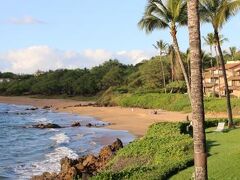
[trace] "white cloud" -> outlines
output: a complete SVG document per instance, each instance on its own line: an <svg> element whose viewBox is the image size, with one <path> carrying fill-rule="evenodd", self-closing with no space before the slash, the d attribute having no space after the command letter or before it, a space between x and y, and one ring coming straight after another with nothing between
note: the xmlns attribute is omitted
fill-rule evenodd
<svg viewBox="0 0 240 180"><path fill-rule="evenodd" d="M119 58L123 59L127 59L131 60L133 64L136 64L142 61L142 60L150 58L153 54L147 53L141 50L133 50L129 51L120 51L116 53L119 57Z"/></svg>
<svg viewBox="0 0 240 180"><path fill-rule="evenodd" d="M113 52L102 49L97 49L95 50L91 49L87 49L79 52L75 51L64 51L48 47L48 46L43 45L41 46L32 46L27 48L7 51L9 52L0 53L0 71L9 71L17 73L33 73L38 70L42 70L46 71L49 70L53 70L61 68L82 68L86 67L89 68L98 65L111 58L114 59L118 59L122 62L128 64L135 64L145 59L149 58L154 54L146 53L141 50L123 51Z"/></svg>
<svg viewBox="0 0 240 180"><path fill-rule="evenodd" d="M13 24L19 25L23 25L38 24L44 24L45 22L41 20L35 18L31 16L23 16L25 17L17 18L15 17L8 20L8 23Z"/></svg>

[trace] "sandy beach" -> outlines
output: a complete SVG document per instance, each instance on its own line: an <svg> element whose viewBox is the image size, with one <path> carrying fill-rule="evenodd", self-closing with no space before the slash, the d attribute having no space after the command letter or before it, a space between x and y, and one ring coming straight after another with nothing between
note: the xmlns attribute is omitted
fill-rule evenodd
<svg viewBox="0 0 240 180"><path fill-rule="evenodd" d="M133 108L111 107L94 107L90 106L74 107L76 105L82 104L86 104L89 102L85 102L65 99L41 99L26 97L10 97L0 96L0 103L16 104L21 105L31 105L37 107L52 106L52 110L63 112L67 112L81 115L85 115L94 117L100 120L108 122L112 124L106 128L118 130L126 130L133 134L137 136L143 136L147 130L150 125L156 122L163 122L165 121L170 122L185 121L188 114L179 112L170 112L161 110L157 110L157 114L153 114L154 110L148 109Z"/></svg>

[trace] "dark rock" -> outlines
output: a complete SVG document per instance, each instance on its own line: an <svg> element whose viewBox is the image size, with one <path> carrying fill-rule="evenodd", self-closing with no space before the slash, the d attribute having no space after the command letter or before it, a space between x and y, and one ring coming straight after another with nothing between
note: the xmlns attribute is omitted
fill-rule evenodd
<svg viewBox="0 0 240 180"><path fill-rule="evenodd" d="M93 155L88 155L82 163L83 166L85 167L95 165L96 161L97 163L97 158Z"/></svg>
<svg viewBox="0 0 240 180"><path fill-rule="evenodd" d="M30 110L35 111L33 110L38 110L38 108L37 107L33 107L31 108L26 108L26 110Z"/></svg>
<svg viewBox="0 0 240 180"><path fill-rule="evenodd" d="M107 161L105 160L109 159L109 157L111 157L114 153L112 149L111 145L110 145L103 147L100 152L99 154L99 158L103 161Z"/></svg>
<svg viewBox="0 0 240 180"><path fill-rule="evenodd" d="M73 122L71 126L72 127L80 127L81 126L80 122Z"/></svg>
<svg viewBox="0 0 240 180"><path fill-rule="evenodd" d="M90 123L86 124L86 127L90 127L94 126Z"/></svg>
<svg viewBox="0 0 240 180"><path fill-rule="evenodd" d="M62 127L56 124L49 123L47 124L39 124L31 126L34 128L44 129L51 128L62 128Z"/></svg>
<svg viewBox="0 0 240 180"><path fill-rule="evenodd" d="M44 173L40 176L36 176L31 179L36 180L51 180L55 179L62 180L70 180L78 178L87 179L94 175L106 166L107 162L111 159L118 150L123 147L122 141L118 139L111 145L109 145L102 148L98 156L90 155L85 156L80 158L76 160L73 160L66 157L61 160L61 170L59 174Z"/></svg>
<svg viewBox="0 0 240 180"><path fill-rule="evenodd" d="M42 175L36 176L34 176L30 179L33 180L55 180L57 178L57 174L55 173L44 172Z"/></svg>
<svg viewBox="0 0 240 180"><path fill-rule="evenodd" d="M111 147L113 151L117 151L122 148L123 148L123 144L121 140L117 138L117 139L111 146Z"/></svg>
<svg viewBox="0 0 240 180"><path fill-rule="evenodd" d="M53 106L43 106L42 109L49 109Z"/></svg>
<svg viewBox="0 0 240 180"><path fill-rule="evenodd" d="M97 104L93 102L88 102L90 103L83 103L74 105L74 107L81 107L94 106Z"/></svg>

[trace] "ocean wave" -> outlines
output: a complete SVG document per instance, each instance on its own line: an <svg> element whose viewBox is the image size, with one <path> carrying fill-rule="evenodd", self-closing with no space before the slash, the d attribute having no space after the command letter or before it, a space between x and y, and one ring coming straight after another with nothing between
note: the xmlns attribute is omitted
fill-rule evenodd
<svg viewBox="0 0 240 180"><path fill-rule="evenodd" d="M60 166L60 160L65 157L68 157L72 159L77 159L78 157L78 155L71 149L67 147L59 147L54 150L54 151L50 153L45 155L45 159L42 161L35 162L28 164L18 166L15 170L16 174L21 178L17 178L23 180L28 179L35 175L39 175L46 171L49 172L59 172L61 167Z"/></svg>
<svg viewBox="0 0 240 180"><path fill-rule="evenodd" d="M38 118L32 120L39 123L51 123L52 121L44 117L42 118Z"/></svg>
<svg viewBox="0 0 240 180"><path fill-rule="evenodd" d="M50 139L55 141L57 144L68 143L69 143L70 139L65 133L60 133L55 135L51 137L50 138Z"/></svg>

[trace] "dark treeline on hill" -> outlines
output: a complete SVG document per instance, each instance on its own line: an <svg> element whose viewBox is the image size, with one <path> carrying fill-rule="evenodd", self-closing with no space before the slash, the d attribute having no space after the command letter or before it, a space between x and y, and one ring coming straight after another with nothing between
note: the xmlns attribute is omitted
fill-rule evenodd
<svg viewBox="0 0 240 180"><path fill-rule="evenodd" d="M178 92L182 93L186 92L186 88L180 68L173 55L159 57L159 56L154 57L149 60L145 60L135 65L125 65L116 60L109 60L98 66L96 66L90 69L74 69L76 70L61 69L53 71L43 72L39 72L33 75L18 75L11 73L0 73L0 79L3 79L0 83L0 95L53 95L84 96L93 96L105 91L111 87L120 93L141 91L142 92ZM209 68L210 60L209 55L204 62L205 62L205 66ZM185 65L188 69L187 55L183 55L186 57ZM4 77L10 79L10 81L4 81ZM166 82L166 87L164 87L164 79Z"/></svg>

